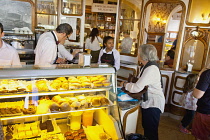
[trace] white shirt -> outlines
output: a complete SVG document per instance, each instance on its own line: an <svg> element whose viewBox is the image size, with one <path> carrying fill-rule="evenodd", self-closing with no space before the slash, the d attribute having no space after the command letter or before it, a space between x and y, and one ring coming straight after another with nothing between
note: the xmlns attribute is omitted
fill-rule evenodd
<svg viewBox="0 0 210 140"><path fill-rule="evenodd" d="M58 44L58 49L59 53L58 51L58 57L63 58L64 58L71 61L73 59L73 55L71 54L69 54L71 53L67 51L65 47L61 44Z"/></svg>
<svg viewBox="0 0 210 140"><path fill-rule="evenodd" d="M91 40L92 37L87 38L85 44L85 48L88 49L95 51L97 51L101 49L100 45L98 44L101 43L103 44L103 40L98 36L96 37L95 38L92 43Z"/></svg>
<svg viewBox="0 0 210 140"><path fill-rule="evenodd" d="M47 33L43 33L40 37L37 44L35 51L36 56L35 57L35 65L46 65L53 64L55 61L57 54L57 46L53 36L51 32L45 32ZM54 32L56 39L57 40L58 40L56 35Z"/></svg>
<svg viewBox="0 0 210 140"><path fill-rule="evenodd" d="M11 65L15 66L15 65L19 66L21 65L19 56L17 50L13 47L3 41L2 42L2 47L0 49L0 65Z"/></svg>
<svg viewBox="0 0 210 140"><path fill-rule="evenodd" d="M164 93L163 95L163 90L161 87L161 76L158 67L154 65L151 65L145 69L143 73L136 83L127 83L125 89L132 93L136 93L142 90L147 84L148 86L148 99L147 101L142 103L142 108L146 109L152 107L159 108L163 114L164 111L165 101Z"/></svg>
<svg viewBox="0 0 210 140"><path fill-rule="evenodd" d="M101 57L103 54L104 53L108 54L112 54L113 51L114 60L115 60L113 68L114 66L116 69L117 70L121 69L120 68L120 56L119 52L115 49L111 49L113 50L107 53L106 51L106 47L105 49L101 49L100 54L99 52L99 57L98 62L100 65L101 61Z"/></svg>

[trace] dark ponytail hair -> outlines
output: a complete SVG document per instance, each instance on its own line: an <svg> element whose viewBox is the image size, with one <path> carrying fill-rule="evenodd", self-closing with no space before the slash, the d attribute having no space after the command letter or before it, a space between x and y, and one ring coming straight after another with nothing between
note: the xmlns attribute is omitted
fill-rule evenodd
<svg viewBox="0 0 210 140"><path fill-rule="evenodd" d="M114 39L114 38L110 36L105 36L103 40L103 48L106 48L105 44L109 41L108 40L112 39L113 41Z"/></svg>
<svg viewBox="0 0 210 140"><path fill-rule="evenodd" d="M189 74L186 78L185 85L184 83L183 91L184 93L191 92L194 88L197 82L198 74Z"/></svg>
<svg viewBox="0 0 210 140"><path fill-rule="evenodd" d="M91 44L97 36L98 36L99 32L97 28L93 28L89 36L91 37Z"/></svg>

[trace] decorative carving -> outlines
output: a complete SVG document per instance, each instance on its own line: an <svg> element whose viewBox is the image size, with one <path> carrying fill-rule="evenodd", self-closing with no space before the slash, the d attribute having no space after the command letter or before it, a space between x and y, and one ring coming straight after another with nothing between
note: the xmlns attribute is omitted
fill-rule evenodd
<svg viewBox="0 0 210 140"><path fill-rule="evenodd" d="M161 33L165 32L166 21L168 18L171 12L175 7L179 5L179 3L152 3L150 18L148 29L148 32L154 32L158 33L161 32Z"/></svg>
<svg viewBox="0 0 210 140"><path fill-rule="evenodd" d="M193 70L198 70L202 69L205 65L206 61L207 53L209 41L209 32L210 32L208 28L188 27L185 28L185 33L184 38L182 50L180 62L180 66L181 68L184 64L183 63L184 56L183 58L184 54L184 53L186 49L186 47L190 47L186 45L191 41L196 40L203 44L204 50L204 54L201 56L203 56L202 61L201 68L199 69L195 69ZM200 57L199 58L200 60Z"/></svg>

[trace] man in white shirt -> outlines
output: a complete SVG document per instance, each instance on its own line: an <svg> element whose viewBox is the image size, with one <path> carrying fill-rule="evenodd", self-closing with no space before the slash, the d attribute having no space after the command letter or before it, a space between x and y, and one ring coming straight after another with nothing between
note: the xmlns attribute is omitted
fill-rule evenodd
<svg viewBox="0 0 210 140"><path fill-rule="evenodd" d="M35 57L35 65L50 65L60 63L65 63L66 59L60 58L58 56L59 53L57 52L59 51L58 47L59 41L60 43L63 39L64 40L68 39L73 32L73 31L72 27L68 24L67 23L63 23L58 26L55 31L49 32L47 32L41 35L38 41L35 51L36 56Z"/></svg>
<svg viewBox="0 0 210 140"><path fill-rule="evenodd" d="M7 65L18 66L22 65L20 63L20 59L16 49L3 41L2 38L4 35L3 29L3 25L0 22L0 65Z"/></svg>

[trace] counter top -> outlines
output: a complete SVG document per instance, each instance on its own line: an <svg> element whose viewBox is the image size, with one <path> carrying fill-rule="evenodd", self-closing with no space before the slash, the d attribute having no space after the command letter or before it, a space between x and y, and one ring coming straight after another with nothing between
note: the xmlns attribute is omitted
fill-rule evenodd
<svg viewBox="0 0 210 140"><path fill-rule="evenodd" d="M140 101L120 101L119 100L118 105L121 110L127 110L132 108L140 104Z"/></svg>

